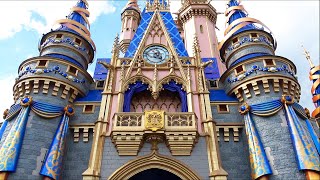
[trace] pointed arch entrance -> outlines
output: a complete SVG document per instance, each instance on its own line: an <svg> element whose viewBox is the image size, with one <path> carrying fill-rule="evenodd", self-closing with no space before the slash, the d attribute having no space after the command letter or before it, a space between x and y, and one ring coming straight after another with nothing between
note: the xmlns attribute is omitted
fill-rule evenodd
<svg viewBox="0 0 320 180"><path fill-rule="evenodd" d="M190 180L188 179L197 180L203 179L200 176L189 167L181 162L172 158L167 156L161 155L155 151L154 151L149 155L140 157L131 161L130 161L121 167L116 171L109 177L109 180L117 180L121 179L124 180L128 180L130 179L139 173L150 170L155 169L159 169L167 172L172 174L180 179L185 180Z"/></svg>

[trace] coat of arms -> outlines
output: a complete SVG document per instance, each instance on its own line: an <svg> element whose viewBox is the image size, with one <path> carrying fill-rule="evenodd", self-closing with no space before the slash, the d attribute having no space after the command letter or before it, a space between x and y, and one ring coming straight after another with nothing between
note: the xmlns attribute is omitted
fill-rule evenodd
<svg viewBox="0 0 320 180"><path fill-rule="evenodd" d="M162 129L164 126L164 111L146 111L145 114L145 128L153 131L157 131L158 129Z"/></svg>

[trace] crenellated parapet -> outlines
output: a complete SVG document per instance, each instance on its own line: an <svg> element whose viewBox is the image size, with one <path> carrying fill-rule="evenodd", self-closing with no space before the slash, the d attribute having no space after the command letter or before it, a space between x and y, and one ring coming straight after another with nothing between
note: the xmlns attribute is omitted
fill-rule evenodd
<svg viewBox="0 0 320 180"><path fill-rule="evenodd" d="M191 18L195 16L206 16L209 20L215 24L217 19L217 14L216 10L210 3L210 1L206 0L192 0L190 1L185 1L182 3L182 7L180 8L178 12L179 14L179 19L184 23L188 21Z"/></svg>
<svg viewBox="0 0 320 180"><path fill-rule="evenodd" d="M59 58L55 58L46 56L40 56L25 60L19 67L19 74L16 80L14 87L14 99L16 100L20 97L31 94L50 94L53 96L61 97L63 99L67 99L70 103L75 99L78 94L83 96L87 93L91 83L93 83L92 77L82 68L72 63L66 61Z"/></svg>
<svg viewBox="0 0 320 180"><path fill-rule="evenodd" d="M272 96L272 98L281 97L281 93L291 94L299 102L301 92L301 88L298 82L296 75L296 68L294 64L289 60L285 58L278 56L262 56L255 58L246 60L230 68L221 76L220 81L224 84L225 90L229 95L234 94L236 95L240 102L247 101L251 101L252 97L267 96Z"/></svg>

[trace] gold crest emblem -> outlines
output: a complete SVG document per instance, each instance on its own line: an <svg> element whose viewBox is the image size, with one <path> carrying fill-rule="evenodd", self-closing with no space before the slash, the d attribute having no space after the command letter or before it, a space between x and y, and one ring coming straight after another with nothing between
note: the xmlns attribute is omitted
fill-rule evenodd
<svg viewBox="0 0 320 180"><path fill-rule="evenodd" d="M148 129L153 130L151 131L156 131L163 128L164 126L164 111L146 111L145 114L145 128Z"/></svg>

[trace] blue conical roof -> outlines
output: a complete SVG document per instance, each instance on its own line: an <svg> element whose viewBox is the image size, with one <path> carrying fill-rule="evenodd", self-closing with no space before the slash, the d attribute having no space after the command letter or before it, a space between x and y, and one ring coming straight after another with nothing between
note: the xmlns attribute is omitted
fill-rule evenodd
<svg viewBox="0 0 320 180"><path fill-rule="evenodd" d="M235 21L242 18L248 17L248 14L243 10L239 9L235 9L235 10L229 12L227 11L226 15L229 15L231 12L232 14L227 21L227 24L230 25ZM234 35L246 30L261 29L257 27L252 23L245 26L238 30L239 31L234 32ZM228 9L234 7L240 7L239 4L238 0L230 0L228 4ZM236 24L226 32L224 33L226 34L232 30L235 27L241 23L241 22Z"/></svg>
<svg viewBox="0 0 320 180"><path fill-rule="evenodd" d="M89 22L87 18L88 18L90 14L88 10L88 4L86 0L79 0L76 5L72 8L70 13L66 18L66 19L59 20L55 23L60 24L60 27L55 30L56 31L67 31L78 35L82 37L88 41L92 46L95 51L95 46L93 41L92 40L91 41L89 28L90 26Z"/></svg>

